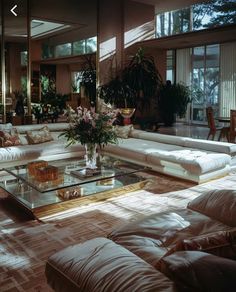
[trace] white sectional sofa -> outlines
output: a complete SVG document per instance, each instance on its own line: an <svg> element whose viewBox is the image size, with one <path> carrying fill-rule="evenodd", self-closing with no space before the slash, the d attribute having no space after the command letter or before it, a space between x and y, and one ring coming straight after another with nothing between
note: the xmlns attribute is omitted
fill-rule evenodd
<svg viewBox="0 0 236 292"><path fill-rule="evenodd" d="M35 160L53 160L80 156L84 155L85 151L84 147L79 144L66 147L66 140L62 137L58 136L70 125L67 123L52 123L50 124L40 124L17 126L13 127L17 129L22 145L18 146L6 147L0 148L0 169L7 167L19 165ZM26 138L26 131L36 131L41 129L45 126L48 127L53 138L53 141L37 144L29 145Z"/></svg>
<svg viewBox="0 0 236 292"><path fill-rule="evenodd" d="M145 132L140 130L132 130L129 135L128 139L120 139L118 145L108 145L102 151L113 156L119 157L135 163L147 166L159 172L199 183L228 174L230 170L234 165L236 153L236 144L210 141L152 133ZM0 169L8 166L19 165L30 161L43 159L48 160L52 160L72 157L76 157L84 155L85 150L83 146L79 144L66 147L66 141L62 137L58 138L61 132L68 127L68 123L56 123L47 125L53 137L53 141L28 146L25 136L26 131L31 130L40 130L45 125L34 125L16 126L24 145L0 148Z"/></svg>
<svg viewBox="0 0 236 292"><path fill-rule="evenodd" d="M105 152L117 157L123 157L128 160L151 167L153 170L170 175L199 183L201 183L228 174L230 170L234 166L236 151L236 144L203 140L194 139L190 138L166 135L154 133L150 133L139 130L132 130L130 133L129 138L120 140L119 145L110 145L105 148Z"/></svg>

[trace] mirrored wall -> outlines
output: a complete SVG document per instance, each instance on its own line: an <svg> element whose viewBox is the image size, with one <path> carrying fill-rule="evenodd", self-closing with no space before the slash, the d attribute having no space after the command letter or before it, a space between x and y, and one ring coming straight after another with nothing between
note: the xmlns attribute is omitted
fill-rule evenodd
<svg viewBox="0 0 236 292"><path fill-rule="evenodd" d="M57 1L53 0L49 1L43 0L39 1L35 0L0 0L1 38L1 57L2 67L0 80L1 84L1 118L3 123L10 122L17 124L31 123L30 117L35 109L40 105L49 103L53 100L64 97L68 103L76 108L81 101L80 84L82 73L92 65L94 70L96 70L97 30L97 0L86 1L68 0Z"/></svg>

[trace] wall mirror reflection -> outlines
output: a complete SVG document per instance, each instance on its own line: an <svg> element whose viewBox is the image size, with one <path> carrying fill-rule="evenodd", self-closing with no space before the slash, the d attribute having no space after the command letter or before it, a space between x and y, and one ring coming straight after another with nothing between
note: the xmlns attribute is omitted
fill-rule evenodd
<svg viewBox="0 0 236 292"><path fill-rule="evenodd" d="M37 122L49 121L53 122L62 119L61 115L66 106L70 106L74 108L81 104L87 106L96 99L96 61L97 39L97 30L96 1L88 1L91 3L85 3L85 1L55 1L39 1L32 1L31 10L31 33L30 37L31 55L31 92L32 112ZM88 90L85 92L82 85L87 82L95 89L94 92Z"/></svg>
<svg viewBox="0 0 236 292"><path fill-rule="evenodd" d="M5 113L4 118L6 122L11 122L16 124L20 124L24 123L24 116L27 115L27 107L25 107L27 103L27 66L28 62L27 25L27 1L8 1L2 1L2 16L4 20L3 25L4 44L3 42L4 54L2 57L2 62L5 72L2 72L4 76L4 89L2 97L2 102L5 106ZM10 11L15 4L19 7L17 12L18 16L14 16Z"/></svg>
<svg viewBox="0 0 236 292"><path fill-rule="evenodd" d="M58 120L66 106L76 107L81 104L87 106L96 101L96 62L97 40L97 9L95 0L87 1L57 1L53 0L49 1L23 0L2 0L3 13L0 13L4 19L3 34L5 55L1 57L5 65L4 74L5 81L0 110L5 111L5 122L10 122L14 124L25 124L33 122L53 122ZM10 11L15 4L17 16L13 15Z"/></svg>

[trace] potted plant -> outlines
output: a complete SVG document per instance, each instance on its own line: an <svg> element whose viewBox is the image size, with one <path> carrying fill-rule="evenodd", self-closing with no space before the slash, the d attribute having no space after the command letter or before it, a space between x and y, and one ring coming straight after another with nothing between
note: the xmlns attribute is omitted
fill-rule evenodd
<svg viewBox="0 0 236 292"><path fill-rule="evenodd" d="M124 69L122 73L122 78L123 82L129 86L135 93L136 99L136 107L138 107L141 112L150 107L152 100L156 98L158 89L162 82L162 79L155 65L153 57L145 55L143 49L139 48L136 54L132 58L129 63Z"/></svg>
<svg viewBox="0 0 236 292"><path fill-rule="evenodd" d="M167 80L166 84L162 84L160 88L159 95L158 105L161 113L162 120L166 126L172 126L175 120L176 115L182 118L184 117L186 112L188 103L190 102L190 92L189 87L179 83L175 84L171 84L171 82Z"/></svg>
<svg viewBox="0 0 236 292"><path fill-rule="evenodd" d="M89 98L89 103L95 105L96 103L96 97L97 93L96 88L96 65L91 56L84 56L85 60L86 60L83 66L84 68L82 71L81 76L79 77L81 81L81 92L85 91L84 92L85 96Z"/></svg>
<svg viewBox="0 0 236 292"><path fill-rule="evenodd" d="M130 124L130 118L131 118L135 111L136 104L135 100L136 96L134 90L129 87L129 85L124 82L118 74L116 77L106 84L102 86L100 86L99 91L99 97L103 99L105 103L108 103L114 106L120 110L120 113L124 120L123 123L126 124Z"/></svg>
<svg viewBox="0 0 236 292"><path fill-rule="evenodd" d="M126 108L135 107L135 92L130 88L128 84L124 83L120 76L117 75L116 77L107 83L99 87L99 97L104 100L105 103L109 103L117 108Z"/></svg>
<svg viewBox="0 0 236 292"><path fill-rule="evenodd" d="M32 108L32 112L37 120L37 123L41 123L40 122L45 120L50 119L53 121L57 121L59 115L63 113L63 112L66 108L66 101L68 100L69 96L68 94L63 94L51 92L46 92L48 93L45 93L41 100L40 104L34 104Z"/></svg>

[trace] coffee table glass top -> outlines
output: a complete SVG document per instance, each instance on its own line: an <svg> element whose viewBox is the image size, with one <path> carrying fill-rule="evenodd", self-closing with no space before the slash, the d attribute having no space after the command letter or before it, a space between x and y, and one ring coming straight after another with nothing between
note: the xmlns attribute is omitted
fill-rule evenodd
<svg viewBox="0 0 236 292"><path fill-rule="evenodd" d="M84 160L78 158L49 161L48 164L58 168L58 178L52 181L40 182L33 177L29 175L27 165L12 167L4 169L4 175L1 175L0 182L0 186L5 190L19 203L23 206L32 211L37 208L59 203L63 202L66 200L92 195L111 190L113 190L145 180L136 173L145 169L145 167L141 166L108 156L102 156L100 160L100 167L93 173L87 172Z"/></svg>
<svg viewBox="0 0 236 292"><path fill-rule="evenodd" d="M84 159L66 159L48 162L48 165L56 167L58 172L58 176L56 179L43 181L37 179L33 176L29 174L28 165L17 166L15 167L5 168L4 170L11 174L23 182L26 182L27 184L40 192L46 192L76 185L94 181L102 180L111 177L115 177L130 173L134 173L144 169L144 167L131 163L120 160L107 156L102 156L100 160L99 166L96 170L86 169L86 168Z"/></svg>

